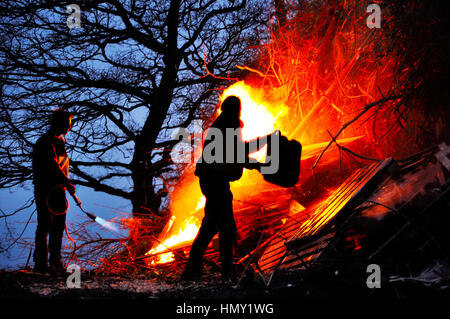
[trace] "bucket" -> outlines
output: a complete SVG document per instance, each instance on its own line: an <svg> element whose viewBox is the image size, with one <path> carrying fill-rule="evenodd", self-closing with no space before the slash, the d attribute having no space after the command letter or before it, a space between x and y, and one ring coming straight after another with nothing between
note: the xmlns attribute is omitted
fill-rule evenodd
<svg viewBox="0 0 450 319"><path fill-rule="evenodd" d="M302 147L300 143L294 139L290 140L279 132L278 131L279 145L279 166L277 172L270 174L262 174L266 181L279 186L286 187L293 187L298 181L300 174L300 166ZM271 158L272 146L272 137L268 137L268 145L266 161ZM267 162L264 164L268 165L271 164Z"/></svg>

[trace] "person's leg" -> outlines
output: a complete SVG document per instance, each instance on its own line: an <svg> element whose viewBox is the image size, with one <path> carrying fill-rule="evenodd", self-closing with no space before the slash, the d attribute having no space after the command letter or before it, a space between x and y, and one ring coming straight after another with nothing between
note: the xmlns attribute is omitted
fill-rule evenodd
<svg viewBox="0 0 450 319"><path fill-rule="evenodd" d="M213 224L209 223L204 220L194 241L191 248L188 261L185 270L185 276L190 275L196 276L200 274L202 269L203 257L206 250L209 244L214 236L218 231L217 227Z"/></svg>
<svg viewBox="0 0 450 319"><path fill-rule="evenodd" d="M232 202L233 197L228 185L225 186L223 194L223 216L220 225L219 240L221 261L222 271L222 275L225 277L229 276L234 270L233 265L233 246L236 240L237 234L237 230L235 220L233 215Z"/></svg>
<svg viewBox="0 0 450 319"><path fill-rule="evenodd" d="M48 270L47 259L48 261L48 255L47 236L49 232L50 228L50 213L46 206L45 201L41 196L35 194L35 198L37 213L37 224L35 236L35 250L33 255L33 259L35 264L34 269L39 272L44 272Z"/></svg>
<svg viewBox="0 0 450 319"><path fill-rule="evenodd" d="M202 192L206 199L204 211L205 213L203 220L197 235L191 247L188 261L182 277L185 279L190 279L197 276L201 273L203 258L205 252L214 235L219 231L218 222L218 211L220 211L220 202L217 197L217 187L214 182L208 180L200 179L200 184Z"/></svg>
<svg viewBox="0 0 450 319"><path fill-rule="evenodd" d="M64 270L61 259L61 251L62 239L65 228L66 213L59 215L52 215L51 222L49 241L49 246L50 258L49 258L51 269L58 271Z"/></svg>

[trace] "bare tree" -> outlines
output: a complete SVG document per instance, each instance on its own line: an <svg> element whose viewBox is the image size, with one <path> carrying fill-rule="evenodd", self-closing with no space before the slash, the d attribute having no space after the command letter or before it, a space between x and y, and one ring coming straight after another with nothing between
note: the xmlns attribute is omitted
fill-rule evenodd
<svg viewBox="0 0 450 319"><path fill-rule="evenodd" d="M0 143L0 188L18 186L31 179L30 154L33 143L47 128L47 119L53 108L66 108L75 113L74 126L67 142L71 160L71 175L73 183L130 200L135 214L148 213L158 214L168 190L168 182L178 174L170 158L170 150L178 141L171 138L171 132L176 127L187 127L195 119L211 113L217 101L217 88L225 83L237 64L243 64L252 54L248 47L258 42L258 33L264 32L264 13L266 9L260 1L232 0L217 1L179 0L161 1L129 0L83 1L80 5L81 13L79 21L72 20L74 11L66 7L74 1L21 0L17 1L2 1L0 7L0 52L1 70L0 129L2 136Z"/></svg>

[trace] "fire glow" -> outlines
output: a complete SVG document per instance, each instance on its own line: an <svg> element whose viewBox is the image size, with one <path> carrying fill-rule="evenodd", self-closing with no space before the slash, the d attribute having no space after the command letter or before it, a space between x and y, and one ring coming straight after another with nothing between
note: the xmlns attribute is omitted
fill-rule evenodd
<svg viewBox="0 0 450 319"><path fill-rule="evenodd" d="M202 212L205 204L205 198L201 193L199 189L195 191L193 186L199 182L195 178L190 170L184 178L191 180L178 189L183 191L177 191L172 194L172 202L171 209L172 215L168 223L162 233L164 236L160 237L160 243L155 247L148 251L146 255L155 257L150 259L149 264L152 265L170 262L174 260L174 255L172 249L188 245L194 240L200 226ZM243 139L248 141L257 137L266 135L272 133L277 126L277 119L287 112L287 107L283 105L273 109L272 113L266 102L263 101L258 91L247 85L242 81L234 84L224 91L220 98L222 102L227 97L231 95L238 96L241 100L242 106L241 119L244 123L243 133ZM249 156L256 158L260 161L263 161L267 150L266 147ZM253 180L253 175L249 177L249 171L245 170L242 179L245 183L251 184ZM194 208L190 202L197 203ZM190 206L191 211L186 213ZM243 184L240 181L236 183Z"/></svg>
<svg viewBox="0 0 450 319"><path fill-rule="evenodd" d="M163 264L174 261L175 257L172 250L184 247L189 246L195 238L199 228L203 214L203 210L205 203L205 198L199 190L197 177L193 175L193 170L188 170L184 177L185 181L176 190L172 195L171 210L172 215L162 234L157 245L146 253L149 257L149 265ZM231 95L237 96L241 99L242 105L241 119L244 123L243 134L243 139L247 141L257 137L269 134L278 128L284 133L280 121L287 113L287 107L282 104L273 107L266 101L261 98L261 93L256 89L242 82L237 82L224 91L220 98L222 100ZM242 178L238 181L231 183L231 188L234 194L240 190L237 186L251 185L262 182L262 177L254 171L245 170ZM262 162L268 149L264 148L258 152L250 155ZM323 147L323 142L317 145L310 145L304 148L314 150L319 147ZM339 141L341 142L352 141L363 136L358 137Z"/></svg>
<svg viewBox="0 0 450 319"><path fill-rule="evenodd" d="M283 135L289 138L298 140L303 146L302 161L319 155L330 139L331 132L337 132L345 122L351 119L367 104L377 100L392 84L392 73L395 63L387 56L380 59L375 59L374 46L370 41L375 35L351 14L341 21L329 16L330 9L323 6L323 19L317 19L314 15L308 16L306 11L292 18L288 27L276 31L270 26L266 43L262 46L257 69L246 66L237 67L251 72L245 81L236 82L223 91L220 97L222 102L227 96L236 95L241 99L242 107L241 119L244 123L243 139L247 141L280 130ZM175 257L172 250L189 246L196 235L202 219L205 202L198 184L198 179L194 174L194 164L187 169L171 194L170 212L172 216L152 249L147 252L149 265L153 265L173 261ZM368 143L361 145L378 144L374 123L380 131L387 133L395 119L387 117L378 119L368 113L361 125L347 128L336 142L341 146L364 138ZM235 198L246 198L242 186L268 185L257 171L244 170L241 180L231 183L231 189ZM328 156L325 160L339 167L339 153L334 156ZM260 160L264 159L266 148L251 156ZM301 31L306 23L310 29L316 30L306 36ZM354 151L367 151L365 147Z"/></svg>

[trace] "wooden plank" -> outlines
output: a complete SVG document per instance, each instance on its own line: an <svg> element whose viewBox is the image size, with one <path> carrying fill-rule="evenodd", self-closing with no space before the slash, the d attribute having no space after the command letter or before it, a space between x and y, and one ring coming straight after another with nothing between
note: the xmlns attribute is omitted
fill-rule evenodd
<svg viewBox="0 0 450 319"><path fill-rule="evenodd" d="M295 233L302 221L297 220L293 218L289 218L286 222L283 228L280 229L279 233L276 234L258 261L258 267L264 272L269 272L279 264L284 257L286 253L286 247L284 244L285 241L290 238Z"/></svg>
<svg viewBox="0 0 450 319"><path fill-rule="evenodd" d="M300 221L291 221L284 227L280 230L280 234L271 242L264 253L258 261L258 267L265 273L269 273L278 267L288 268L305 264L305 258L315 260L335 233L330 233L323 235L318 234L335 216L348 207L349 203L357 198L358 196L372 180L393 163L393 159L387 159L357 170L338 187L329 198L322 203L311 215L304 220Z"/></svg>
<svg viewBox="0 0 450 319"><path fill-rule="evenodd" d="M285 243L292 246L299 239L316 234L340 212L346 209L347 205L361 193L369 183L393 162L392 158L375 163L365 168L359 169L354 173L326 200L318 207L311 218L304 222L294 236Z"/></svg>
<svg viewBox="0 0 450 319"><path fill-rule="evenodd" d="M288 252L285 257L280 264L280 268L284 269L296 266L299 264L302 264L302 266L309 264L319 257L323 250L328 244L330 240L334 237L335 233L333 231L332 233L326 234L309 243L306 244L298 249L292 250L288 249Z"/></svg>

